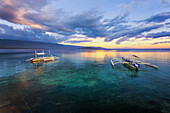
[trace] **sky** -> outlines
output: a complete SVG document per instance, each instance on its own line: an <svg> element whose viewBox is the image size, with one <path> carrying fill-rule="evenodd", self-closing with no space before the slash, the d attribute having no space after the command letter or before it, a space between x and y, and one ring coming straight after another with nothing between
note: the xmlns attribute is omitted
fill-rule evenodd
<svg viewBox="0 0 170 113"><path fill-rule="evenodd" d="M99 47L110 48L170 48L170 0L0 0L0 39L24 40L29 41L35 41L51 43L56 43L68 45L85 46Z"/></svg>

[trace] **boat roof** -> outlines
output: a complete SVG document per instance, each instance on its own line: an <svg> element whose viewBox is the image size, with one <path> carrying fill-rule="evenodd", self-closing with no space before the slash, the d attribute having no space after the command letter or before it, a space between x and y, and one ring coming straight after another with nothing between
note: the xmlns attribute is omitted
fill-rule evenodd
<svg viewBox="0 0 170 113"><path fill-rule="evenodd" d="M46 53L34 53L37 55L44 55Z"/></svg>
<svg viewBox="0 0 170 113"><path fill-rule="evenodd" d="M127 58L133 57L140 58L138 56L131 54L129 54L124 57Z"/></svg>
<svg viewBox="0 0 170 113"><path fill-rule="evenodd" d="M35 51L35 55L45 55L44 50L41 52L37 53L36 49Z"/></svg>

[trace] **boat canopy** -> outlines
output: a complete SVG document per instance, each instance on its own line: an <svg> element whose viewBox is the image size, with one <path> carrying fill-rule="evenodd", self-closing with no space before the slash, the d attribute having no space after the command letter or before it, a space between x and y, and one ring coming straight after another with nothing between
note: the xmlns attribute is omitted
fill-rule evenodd
<svg viewBox="0 0 170 113"><path fill-rule="evenodd" d="M135 55L130 54L124 57L127 58L134 57L139 58L139 57Z"/></svg>
<svg viewBox="0 0 170 113"><path fill-rule="evenodd" d="M45 53L34 53L37 55L45 55Z"/></svg>

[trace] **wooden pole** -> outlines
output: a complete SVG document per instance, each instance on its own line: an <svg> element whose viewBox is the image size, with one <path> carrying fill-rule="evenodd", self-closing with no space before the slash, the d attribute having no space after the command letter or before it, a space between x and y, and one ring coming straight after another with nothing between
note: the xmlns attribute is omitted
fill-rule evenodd
<svg viewBox="0 0 170 113"><path fill-rule="evenodd" d="M37 58L37 53L35 49L35 58Z"/></svg>

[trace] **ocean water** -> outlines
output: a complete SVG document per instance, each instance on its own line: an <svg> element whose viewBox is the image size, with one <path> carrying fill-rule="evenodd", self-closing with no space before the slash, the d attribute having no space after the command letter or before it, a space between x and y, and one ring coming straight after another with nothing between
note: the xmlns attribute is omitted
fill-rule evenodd
<svg viewBox="0 0 170 113"><path fill-rule="evenodd" d="M27 50L15 53L10 53L4 52L0 54L0 111L2 111L10 108L10 111L17 113L93 113L170 113L170 51L158 50L159 51L153 50L148 51L132 50L123 51L117 50L84 50L79 49L75 50L51 50L52 54L60 58L61 59L51 62L33 64L24 60L33 57L33 53ZM130 54L134 54L140 57L144 61L159 66L158 70L142 65L139 71L130 70L122 65L118 65L113 68L110 63L110 59L124 56ZM9 104L2 106L1 103L8 101ZM2 100L6 99L6 101Z"/></svg>

